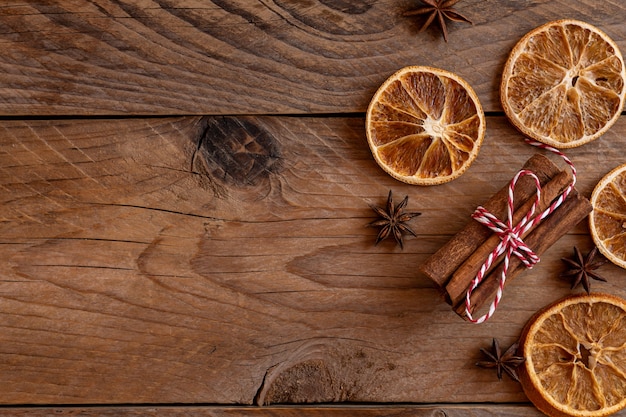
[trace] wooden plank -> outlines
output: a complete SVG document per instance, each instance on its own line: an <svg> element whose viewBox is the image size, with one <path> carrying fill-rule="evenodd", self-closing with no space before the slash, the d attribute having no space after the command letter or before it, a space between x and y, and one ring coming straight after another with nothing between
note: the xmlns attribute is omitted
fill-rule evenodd
<svg viewBox="0 0 626 417"><path fill-rule="evenodd" d="M443 302L426 277L418 276L416 267L464 225L474 208L502 186L534 152L502 117L489 117L487 136L479 157L463 176L448 184L431 187L410 186L394 180L377 167L366 145L362 118L255 117L227 118L182 117L161 119L0 121L0 402L4 404L93 404L156 403L266 404L285 402L525 402L520 385L473 365L494 336L507 345L515 341L528 318L544 305L570 293L569 283L557 278L563 267L559 259L570 254L574 244L587 251L592 242L583 223L547 252L539 265L512 282L495 317L481 327L464 322ZM626 118L622 118L603 138L567 152L579 169L578 188L585 196L608 170L622 162L626 141ZM373 246L376 230L364 226L375 217L368 204L383 204L390 188L398 198L409 195L409 209L424 213L411 223L419 236L407 238L403 252L389 240ZM626 297L622 269L610 264L601 268L609 283L593 282L593 288Z"/></svg>
<svg viewBox="0 0 626 417"><path fill-rule="evenodd" d="M403 17L402 13L420 5L415 1L313 1L301 2L236 0L207 2L203 0L122 2L107 0L74 0L59 2L4 2L0 10L0 40L4 49L0 59L0 115L112 115L247 114L291 113L297 114L363 112L377 87L394 71L408 65L430 65L456 72L474 87L486 111L500 111L498 91L501 69L510 49L528 31L548 21L565 17L581 19L602 28L626 51L625 3L590 0L566 0L535 2L522 2L515 0L464 0L456 8L474 21L474 25L452 22L449 43L444 42L436 26L424 33L418 33L422 19Z"/></svg>
<svg viewBox="0 0 626 417"><path fill-rule="evenodd" d="M312 406L252 407L201 407L195 406L181 407L91 407L11 408L0 409L0 417L20 417L25 416L32 417L63 416L106 417L110 416L123 417L133 417L137 416L148 417L156 416L187 417L218 417L239 416L262 417L289 417L293 416L312 417L338 417L358 415L364 417L472 417L478 415L483 416L522 417L544 416L530 405L450 405L416 406L406 405L398 406L394 405L386 406L356 406L352 405L332 406ZM617 417L624 416L624 412L613 414Z"/></svg>
<svg viewBox="0 0 626 417"><path fill-rule="evenodd" d="M110 416L121 417L156 417L164 415L174 417L227 417L231 416L256 417L289 417L293 416L304 417L341 417L358 415L362 417L470 417L478 416L517 417L540 417L545 415L530 405L516 405L430 405L426 406L418 405L388 405L366 406L352 405L330 406L326 405L308 406L250 407L214 407L185 406L169 407L164 406L156 407L61 407L37 408L28 407L20 408L9 408L0 409L0 417L56 417L61 416L106 417ZM614 417L626 417L626 410L613 414Z"/></svg>

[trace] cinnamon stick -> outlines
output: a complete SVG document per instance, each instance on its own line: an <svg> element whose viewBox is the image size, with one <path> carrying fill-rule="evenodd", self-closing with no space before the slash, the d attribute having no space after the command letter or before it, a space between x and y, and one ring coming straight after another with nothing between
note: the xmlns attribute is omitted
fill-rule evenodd
<svg viewBox="0 0 626 417"><path fill-rule="evenodd" d="M480 247L476 249L454 273L446 286L446 290L451 304L456 305L465 298L466 291L489 255L496 247L500 243L500 239L494 232ZM568 170L560 172L551 179L541 190L541 198L535 213L537 215L544 211L565 189L572 182L572 173ZM527 200L513 213L513 224L518 224L524 216L528 213L535 201L537 196L533 195ZM491 269L496 268L503 258L502 254L498 259L493 262ZM531 228L520 237L523 239L531 233L534 228ZM504 217L500 220L505 221Z"/></svg>
<svg viewBox="0 0 626 417"><path fill-rule="evenodd" d="M592 206L588 200L574 190L561 206L539 224L536 228L527 238L525 242L536 254L540 256L569 231L587 216L592 210ZM500 265L485 277L484 281L473 291L471 296L472 314L486 304L491 302L495 296L499 284L503 266ZM511 257L505 286L520 273L526 269L525 265L516 257ZM455 307L455 311L462 317L466 318L464 301Z"/></svg>
<svg viewBox="0 0 626 417"><path fill-rule="evenodd" d="M493 234L489 229L472 219L469 223L420 266L420 270L433 281L435 285L443 289L449 281L452 275L463 262L487 240ZM523 168L534 172L543 186L552 178L560 172L559 168L546 157L540 154L535 154L524 164ZM505 215L507 209L508 183L482 206L500 219ZM530 177L523 177L518 181L515 191L515 212L536 190L535 183Z"/></svg>

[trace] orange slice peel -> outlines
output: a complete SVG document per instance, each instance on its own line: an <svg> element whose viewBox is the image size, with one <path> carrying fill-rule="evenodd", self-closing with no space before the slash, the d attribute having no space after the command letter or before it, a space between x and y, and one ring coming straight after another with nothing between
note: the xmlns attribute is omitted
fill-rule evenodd
<svg viewBox="0 0 626 417"><path fill-rule="evenodd" d="M540 311L527 323L520 340L521 355L526 361L518 369L520 381L527 396L540 411L552 417L597 417L610 415L626 407L626 300L611 295L594 293L566 297Z"/></svg>
<svg viewBox="0 0 626 417"><path fill-rule="evenodd" d="M580 146L596 139L606 132L618 119L623 107L626 94L626 71L623 58L615 42L601 30L587 23L570 19L564 19L547 23L527 33L513 48L505 65L500 89L501 103L508 118L515 127L529 137L557 148L570 148Z"/></svg>
<svg viewBox="0 0 626 417"><path fill-rule="evenodd" d="M590 200L594 210L589 217L590 230L593 240L601 254L615 264L626 269L626 164L617 167L603 177L594 188Z"/></svg>
<svg viewBox="0 0 626 417"><path fill-rule="evenodd" d="M485 134L485 119L481 104L474 90L458 75L444 70L422 66L410 66L397 71L382 84L371 100L366 113L366 129L367 139L374 158L381 168L394 178L409 184L434 185L451 181L464 173L477 156Z"/></svg>

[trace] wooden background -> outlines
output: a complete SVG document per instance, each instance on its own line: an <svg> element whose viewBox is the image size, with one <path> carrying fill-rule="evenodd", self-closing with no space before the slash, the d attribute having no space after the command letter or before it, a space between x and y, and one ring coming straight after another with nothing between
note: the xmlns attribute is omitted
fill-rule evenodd
<svg viewBox="0 0 626 417"><path fill-rule="evenodd" d="M472 210L503 186L536 150L527 145L502 114L498 93L500 74L509 50L525 32L552 19L577 18L600 27L626 52L626 2L592 0L465 0L456 5L475 25L452 23L447 44L435 27L419 34L421 19L401 17L403 12L419 6L418 0L264 0L8 1L0 4L0 405L0 416L90 415L157 416L392 415L411 416L538 415L517 383L474 365L495 336L505 347L514 342L531 315L545 305L575 291L559 275L575 244L585 252L593 246L585 221L559 241L533 270L525 272L507 287L502 305L490 321L477 327L458 318L417 267L466 223ZM487 113L487 134L478 159L462 177L448 184L431 187L410 186L394 180L376 166L365 141L364 112L374 91L392 73L405 65L431 65L458 73L474 87ZM567 152L579 169L579 191L587 196L604 173L625 162L626 116L600 139ZM423 213L410 222L419 236L407 238L403 252L390 240L373 246L377 230L364 226L375 218L369 204L383 205L390 189L398 199L409 195L409 210ZM592 282L592 289L626 297L626 273L612 264L599 270L610 282Z"/></svg>

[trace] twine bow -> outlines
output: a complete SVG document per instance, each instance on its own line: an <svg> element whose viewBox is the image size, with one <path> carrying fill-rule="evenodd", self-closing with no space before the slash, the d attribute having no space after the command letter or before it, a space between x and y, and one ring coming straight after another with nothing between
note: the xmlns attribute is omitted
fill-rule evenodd
<svg viewBox="0 0 626 417"><path fill-rule="evenodd" d="M541 213L533 217L541 200L541 185L539 179L531 170L520 170L511 181L508 188L507 209L507 219L504 223L480 205L471 216L473 218L493 231L501 240L494 250L490 253L472 282L466 294L466 306L465 313L469 321L479 324L489 319L494 313L502 297L503 291L507 276L510 259L515 254L527 268L531 268L541 260L523 241L522 236L557 209L569 195L576 183L576 170L572 162L561 152L557 149L536 141L525 139L528 144L550 151L562 157L572 171L572 181L564 191ZM487 313L475 320L471 313L471 295L473 291L483 280L487 272L497 258L504 254L503 265L498 288L494 299L491 304ZM514 199L514 191L517 181L524 176L529 176L534 180L536 188L536 198L530 209L517 225L513 225Z"/></svg>

